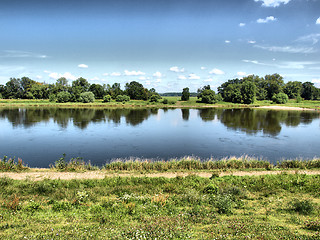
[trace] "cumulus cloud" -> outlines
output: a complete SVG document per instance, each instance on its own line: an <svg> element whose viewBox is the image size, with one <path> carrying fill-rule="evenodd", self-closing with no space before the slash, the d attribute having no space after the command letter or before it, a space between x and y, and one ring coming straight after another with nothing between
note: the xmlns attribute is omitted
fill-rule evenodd
<svg viewBox="0 0 320 240"><path fill-rule="evenodd" d="M125 76L138 76L145 75L145 73L140 71L131 71L125 70L124 73Z"/></svg>
<svg viewBox="0 0 320 240"><path fill-rule="evenodd" d="M192 73L190 75L189 73L188 79L193 80L199 80L200 78L200 76L195 75L197 74Z"/></svg>
<svg viewBox="0 0 320 240"><path fill-rule="evenodd" d="M320 17L316 20L316 24L320 24Z"/></svg>
<svg viewBox="0 0 320 240"><path fill-rule="evenodd" d="M113 72L109 75L112 76L117 76L115 77L121 76L121 73L119 72Z"/></svg>
<svg viewBox="0 0 320 240"><path fill-rule="evenodd" d="M138 79L142 81L146 80L147 78L144 76L140 76Z"/></svg>
<svg viewBox="0 0 320 240"><path fill-rule="evenodd" d="M88 68L88 65L84 64L79 64L78 67L81 68Z"/></svg>
<svg viewBox="0 0 320 240"><path fill-rule="evenodd" d="M204 70L207 68L202 66L202 67L199 69Z"/></svg>
<svg viewBox="0 0 320 240"><path fill-rule="evenodd" d="M154 73L153 76L154 77L159 78L163 77L162 73L158 71Z"/></svg>
<svg viewBox="0 0 320 240"><path fill-rule="evenodd" d="M64 73L65 74L61 74L54 72L53 72L49 74L49 76L51 79L55 79L55 80L59 78L63 77L69 80L75 80L79 77L77 77L68 72Z"/></svg>
<svg viewBox="0 0 320 240"><path fill-rule="evenodd" d="M254 45L254 47L269 51L273 52L277 52L294 53L313 53L317 51L312 47L304 47L286 46L268 46Z"/></svg>
<svg viewBox="0 0 320 240"><path fill-rule="evenodd" d="M257 42L253 40L249 40L248 43L251 44L255 44Z"/></svg>
<svg viewBox="0 0 320 240"><path fill-rule="evenodd" d="M314 83L314 84L318 89L320 86L320 79L312 79L312 81L310 82Z"/></svg>
<svg viewBox="0 0 320 240"><path fill-rule="evenodd" d="M180 73L185 71L185 69L184 68L180 68L176 66L174 66L169 69L170 71Z"/></svg>
<svg viewBox="0 0 320 240"><path fill-rule="evenodd" d="M275 21L278 19L273 16L269 16L264 19L260 18L257 20L257 23L266 23L270 22Z"/></svg>
<svg viewBox="0 0 320 240"><path fill-rule="evenodd" d="M247 24L243 23L239 23L240 28L241 27L243 27Z"/></svg>
<svg viewBox="0 0 320 240"><path fill-rule="evenodd" d="M49 73L48 74L52 72L47 70L46 70L42 71L45 73Z"/></svg>
<svg viewBox="0 0 320 240"><path fill-rule="evenodd" d="M177 79L180 80L186 80L187 79L186 76L182 75L179 75Z"/></svg>
<svg viewBox="0 0 320 240"><path fill-rule="evenodd" d="M212 82L214 80L211 78L209 78L202 81L206 82Z"/></svg>
<svg viewBox="0 0 320 240"><path fill-rule="evenodd" d="M221 75L225 74L222 70L216 68L212 69L209 73L210 74Z"/></svg>
<svg viewBox="0 0 320 240"><path fill-rule="evenodd" d="M292 0L253 0L256 2L263 2L262 5L262 6L267 7L279 7L281 3L282 4L286 4L290 2Z"/></svg>
<svg viewBox="0 0 320 240"><path fill-rule="evenodd" d="M247 73L245 72L240 72L242 71L238 72L237 71L237 76L242 77L247 76Z"/></svg>
<svg viewBox="0 0 320 240"><path fill-rule="evenodd" d="M232 42L229 40L225 40L225 44L226 42L227 44Z"/></svg>

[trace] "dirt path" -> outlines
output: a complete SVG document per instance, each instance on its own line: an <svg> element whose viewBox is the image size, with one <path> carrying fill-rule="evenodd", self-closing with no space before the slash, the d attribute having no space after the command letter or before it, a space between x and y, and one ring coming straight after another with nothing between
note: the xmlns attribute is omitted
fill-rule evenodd
<svg viewBox="0 0 320 240"><path fill-rule="evenodd" d="M102 179L106 177L128 177L132 176L137 177L160 177L173 178L179 176L184 177L192 174L197 175L203 177L211 177L213 172L175 172L153 173L140 174L138 173L112 173L104 171L98 171L76 172L58 172L43 170L34 171L18 173L10 172L0 172L0 178L4 177L8 177L17 180L27 180L37 181L45 179L60 179L64 180L79 179ZM320 174L320 170L287 170L283 171L252 171L248 172L244 171L225 172L221 172L220 176L232 175L235 176L255 176L271 174L270 175L285 173L290 174L300 173L301 174L316 175Z"/></svg>

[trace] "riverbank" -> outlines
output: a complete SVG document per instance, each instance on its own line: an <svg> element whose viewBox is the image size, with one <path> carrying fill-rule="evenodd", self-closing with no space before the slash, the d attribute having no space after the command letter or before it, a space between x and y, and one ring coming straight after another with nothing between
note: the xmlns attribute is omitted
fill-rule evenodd
<svg viewBox="0 0 320 240"><path fill-rule="evenodd" d="M97 100L93 103L54 103L47 100L34 100L12 99L0 99L0 107L47 107L70 108L260 108L264 108L278 110L312 110L320 110L320 101L307 101L305 100L298 103L294 100L289 100L289 102L285 104L275 104L271 101L257 101L253 104L236 104L228 102L220 102L216 104L208 104L200 103L196 97L191 97L189 101L180 101L180 97L163 97L168 99L169 104L164 104L161 102L152 102L137 100L131 100L125 103L112 101L113 102L103 103L102 100Z"/></svg>

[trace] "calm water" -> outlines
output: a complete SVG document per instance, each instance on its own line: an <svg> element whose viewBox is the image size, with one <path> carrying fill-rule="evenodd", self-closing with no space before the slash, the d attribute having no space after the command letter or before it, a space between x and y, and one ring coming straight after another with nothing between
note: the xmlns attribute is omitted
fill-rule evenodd
<svg viewBox="0 0 320 240"><path fill-rule="evenodd" d="M32 167L47 167L65 153L68 159L72 157L81 157L97 165L101 165L115 158L137 157L166 159L191 155L203 158L247 155L264 158L274 162L283 158L311 158L315 156L320 156L320 115L315 112L281 111L241 109L140 109L136 110L122 109L64 109L46 108L8 109L0 108L0 156L14 156L22 158L25 163Z"/></svg>

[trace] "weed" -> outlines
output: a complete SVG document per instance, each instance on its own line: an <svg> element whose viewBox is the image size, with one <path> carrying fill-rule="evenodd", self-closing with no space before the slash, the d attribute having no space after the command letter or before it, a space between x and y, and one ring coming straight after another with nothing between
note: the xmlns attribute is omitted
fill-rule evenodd
<svg viewBox="0 0 320 240"><path fill-rule="evenodd" d="M314 209L314 206L311 200L308 199L304 200L300 200L296 198L289 202L289 209L299 213L302 214L306 215L311 214Z"/></svg>

